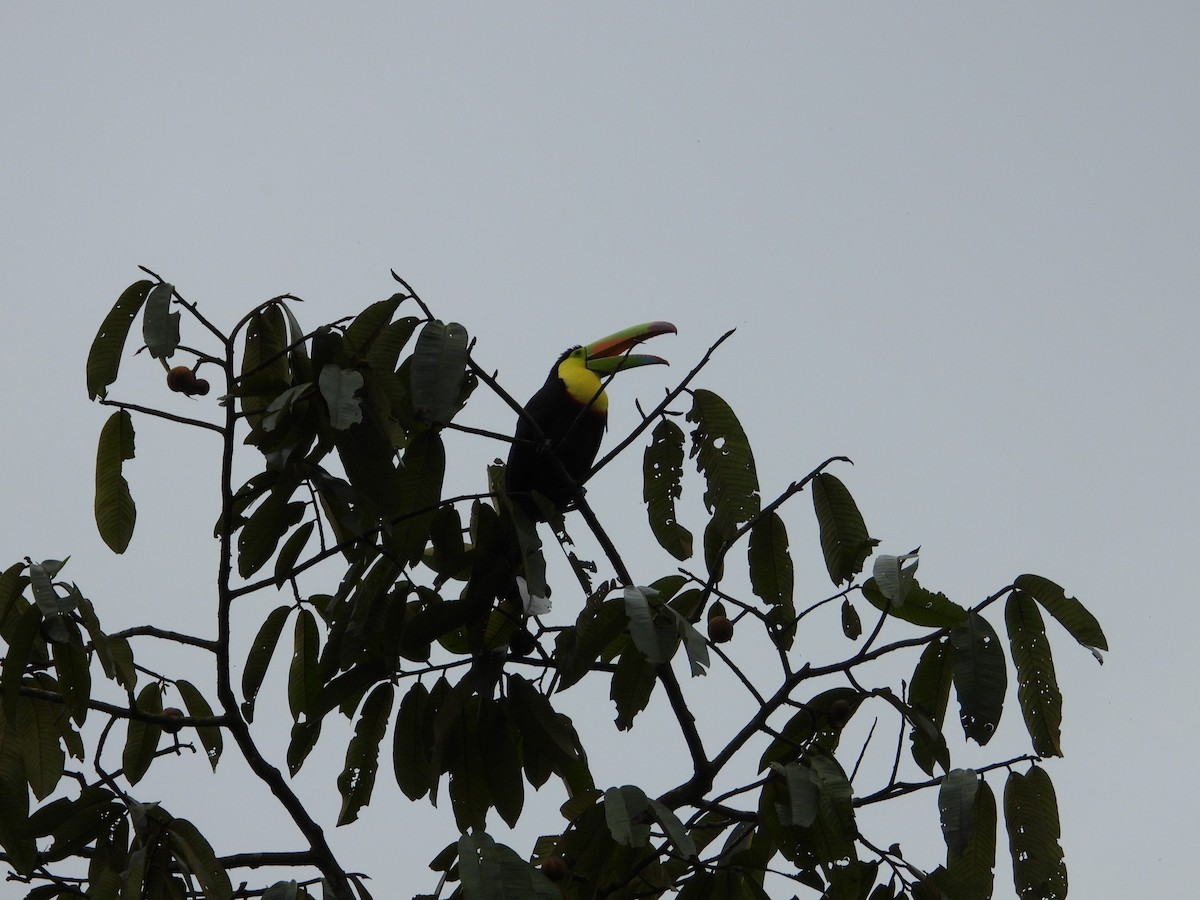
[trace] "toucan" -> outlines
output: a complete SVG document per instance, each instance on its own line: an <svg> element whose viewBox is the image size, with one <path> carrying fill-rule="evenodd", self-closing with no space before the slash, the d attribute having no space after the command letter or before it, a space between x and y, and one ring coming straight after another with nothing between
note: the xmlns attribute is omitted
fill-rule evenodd
<svg viewBox="0 0 1200 900"><path fill-rule="evenodd" d="M533 521L545 521L545 501L559 512L567 510L580 494L580 488L595 461L607 423L608 398L604 389L606 377L621 370L666 362L661 357L629 353L637 344L657 335L678 332L670 322L656 321L633 326L586 345L573 347L559 356L543 386L529 399L517 424L506 467L506 493Z"/></svg>

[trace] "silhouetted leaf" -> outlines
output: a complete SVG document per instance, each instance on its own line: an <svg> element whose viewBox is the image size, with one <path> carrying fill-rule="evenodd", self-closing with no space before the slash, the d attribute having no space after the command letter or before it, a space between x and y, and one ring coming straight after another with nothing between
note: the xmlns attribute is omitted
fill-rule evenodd
<svg viewBox="0 0 1200 900"><path fill-rule="evenodd" d="M82 726L86 718L91 691L90 661L79 636L78 629L74 622L67 622L72 634L72 639L66 642L59 642L52 645L52 654L59 687L64 699L66 707L75 723Z"/></svg>
<svg viewBox="0 0 1200 900"><path fill-rule="evenodd" d="M1109 649L1106 638L1096 618L1075 598L1066 596L1063 588L1048 579L1035 575L1026 574L1017 577L1014 581L1015 586L1031 595L1082 645L1092 651L1097 660L1102 663L1103 659L1097 651L1105 651Z"/></svg>
<svg viewBox="0 0 1200 900"><path fill-rule="evenodd" d="M135 454L135 435L131 417L127 411L121 410L111 414L101 432L97 450L94 512L98 530L105 543L116 553L123 553L131 540L136 520L136 508L122 470L124 460L133 459Z"/></svg>
<svg viewBox="0 0 1200 900"><path fill-rule="evenodd" d="M26 826L29 813L29 794L18 742L14 740L0 741L0 810L4 811L0 818L0 844L7 853L7 862L19 873L27 875L32 872L38 861L37 844Z"/></svg>
<svg viewBox="0 0 1200 900"><path fill-rule="evenodd" d="M1017 675L1019 704L1036 754L1042 757L1062 756L1061 742L1062 695L1057 683L1051 649L1037 605L1031 596L1019 590L1011 593L1006 602L1005 616L1011 651Z"/></svg>
<svg viewBox="0 0 1200 900"><path fill-rule="evenodd" d="M273 303L252 314L245 331L245 342L241 371L236 387L247 422L253 433L261 440L262 414L276 397L291 386L291 374L286 350L288 346L288 328L280 303Z"/></svg>
<svg viewBox="0 0 1200 900"><path fill-rule="evenodd" d="M385 333L394 313L406 295L395 294L389 298L372 303L356 316L354 320L347 328L344 334L344 346L348 355L359 360L365 360L374 343Z"/></svg>
<svg viewBox="0 0 1200 900"><path fill-rule="evenodd" d="M211 718L214 714L208 702L194 685L186 680L181 679L176 681L175 685L184 701L189 716L193 718ZM222 730L219 726L211 725L209 726L196 726L196 731L206 752L206 757L214 772L223 750Z"/></svg>
<svg viewBox="0 0 1200 900"><path fill-rule="evenodd" d="M511 827L515 827L524 804L524 792L520 756L518 750L518 733L511 718L506 699L496 700L487 699L482 702L480 727L483 732L480 739L486 749L483 755L484 775L492 802L502 819Z"/></svg>
<svg viewBox="0 0 1200 900"><path fill-rule="evenodd" d="M889 615L922 627L947 628L959 624L967 616L967 610L950 600L944 594L927 591L914 579L909 587L904 604L898 607L888 602L872 577L863 584L862 594L874 607L882 611L886 608Z"/></svg>
<svg viewBox="0 0 1200 900"><path fill-rule="evenodd" d="M939 788L938 801L942 832L950 855L960 855L970 838L975 798L980 782L977 772L970 769L954 769L946 773Z"/></svg>
<svg viewBox="0 0 1200 900"><path fill-rule="evenodd" d="M975 790L968 834L964 836L960 847L957 851L948 849L947 860L947 876L954 889L953 896L965 898L987 898L992 896L993 889L997 839L997 808L993 792L985 781L979 780Z"/></svg>
<svg viewBox="0 0 1200 900"><path fill-rule="evenodd" d="M835 586L850 581L861 572L865 561L879 542L869 536L865 523L851 495L840 480L828 473L820 473L812 481L814 507L820 530L820 541L828 572Z"/></svg>
<svg viewBox="0 0 1200 900"><path fill-rule="evenodd" d="M646 589L628 585L624 590L624 604L629 623L629 628L634 644L650 664L661 664L667 660L659 641L658 634Z"/></svg>
<svg viewBox="0 0 1200 900"><path fill-rule="evenodd" d="M342 802L337 824L342 825L355 821L361 808L369 803L378 769L379 746L385 734L390 717L395 690L392 684L385 682L376 686L363 704L353 737L348 746L343 769L337 780Z"/></svg>
<svg viewBox="0 0 1200 900"><path fill-rule="evenodd" d="M218 861L211 845L189 820L174 817L166 826L171 836L171 844L173 851L199 881L203 889L206 900L228 900L232 895L232 886L225 868Z"/></svg>
<svg viewBox="0 0 1200 900"><path fill-rule="evenodd" d="M649 800L641 789L634 786L613 787L604 792L603 801L606 821L611 835L616 843L631 847L643 847L648 844L650 837L650 826L642 817L649 805Z"/></svg>
<svg viewBox="0 0 1200 900"><path fill-rule="evenodd" d="M1025 774L1011 772L1006 783L1004 794L1004 811L1013 863L1014 885L1021 900L1061 900L1067 896L1067 873L1060 843L1060 827L1056 797L1049 775L1041 768L1034 766Z"/></svg>
<svg viewBox="0 0 1200 900"><path fill-rule="evenodd" d="M292 575L297 560L307 543L314 529L315 521L308 521L301 525L288 537L276 558L274 573L276 587L281 587Z"/></svg>
<svg viewBox="0 0 1200 900"><path fill-rule="evenodd" d="M172 356L180 341L180 312L170 310L171 298L174 290L173 285L163 282L155 285L148 293L145 304L145 313L143 317L143 338L150 355L157 359L168 359Z"/></svg>
<svg viewBox="0 0 1200 900"><path fill-rule="evenodd" d="M244 699L242 710L248 721L252 721L255 700L278 642L282 629L291 610L292 606L281 606L271 611L260 627L251 646L242 675L242 691Z"/></svg>
<svg viewBox="0 0 1200 900"><path fill-rule="evenodd" d="M856 640L862 635L862 627L861 620L854 606L850 603L849 599L844 599L841 609L841 617L842 629L845 636L852 640Z"/></svg>
<svg viewBox="0 0 1200 900"><path fill-rule="evenodd" d="M689 530L678 522L675 501L681 497L684 453L684 433L672 420L664 418L655 426L650 444L645 448L643 466L643 496L651 529L658 543L674 557L682 561L690 558L693 551L693 537Z"/></svg>
<svg viewBox="0 0 1200 900"><path fill-rule="evenodd" d="M1004 656L998 637L990 624L976 612L970 612L966 620L951 630L950 635L955 686L960 708L960 720L967 736L983 746L993 737L1001 716L1007 684L1007 676Z"/></svg>
<svg viewBox="0 0 1200 900"><path fill-rule="evenodd" d="M793 597L794 575L785 525L776 512L772 511L756 521L751 530L748 555L750 580L753 592L769 605L781 608L785 617L789 619L795 616Z"/></svg>
<svg viewBox="0 0 1200 900"><path fill-rule="evenodd" d="M913 758L923 771L932 776L936 763L947 769L950 762L949 752L942 731L953 678L953 668L948 637L930 643L921 654L911 680L908 699L916 715L912 716L911 749Z"/></svg>
<svg viewBox="0 0 1200 900"><path fill-rule="evenodd" d="M237 541L238 557L238 573L243 578L247 578L256 572L271 559L279 542L291 527L297 524L303 517L307 505L299 501L289 502L296 488L296 483L285 483L274 488L256 508L239 532Z"/></svg>
<svg viewBox="0 0 1200 900"><path fill-rule="evenodd" d="M309 609L302 609L297 618L294 629L294 646L288 681L288 697L290 710L294 720L299 721L302 715L307 715L315 706L320 693L321 686L318 662L318 631L315 617Z"/></svg>
<svg viewBox="0 0 1200 900"><path fill-rule="evenodd" d="M119 370L120 360L129 331L148 294L153 286L153 282L143 279L132 284L121 294L116 303L106 316L91 345L86 368L89 399L106 399L107 387L115 381Z"/></svg>
<svg viewBox="0 0 1200 900"><path fill-rule="evenodd" d="M693 431L691 456L696 459L698 469L707 480L703 501L712 518L705 534L705 557L710 573L717 566L720 549L731 540L736 529L756 516L760 509L759 487L753 454L746 435L734 412L723 399L711 391L697 389L693 394L693 404L687 415L687 421L698 423Z"/></svg>
<svg viewBox="0 0 1200 900"><path fill-rule="evenodd" d="M418 681L410 687L402 700L396 722L393 743L393 764L397 785L410 800L416 800L428 793L431 786L431 779L436 780L437 773L432 771L431 758L433 740L429 690Z"/></svg>
<svg viewBox="0 0 1200 900"><path fill-rule="evenodd" d="M414 350L411 374L412 401L418 419L437 425L447 425L458 410L466 371L468 334L465 328L457 323L443 323L433 319L425 325L418 336Z"/></svg>
<svg viewBox="0 0 1200 900"><path fill-rule="evenodd" d="M127 736L122 758L122 765L125 777L131 784L136 784L144 775L153 759L158 746L162 731L161 726L151 722L130 719L127 725ZM152 682L144 687L137 696L136 705L139 712L155 715L162 714L161 688L157 682Z"/></svg>
<svg viewBox="0 0 1200 900"><path fill-rule="evenodd" d="M862 697L855 689L848 687L835 687L822 692L815 696L798 710L779 731L778 735L768 746L760 758L759 771L764 770L773 763L785 764L795 760L804 752L814 746L819 746L830 752L836 749L841 731L860 705ZM831 722L830 711L834 711L834 718L838 722Z"/></svg>

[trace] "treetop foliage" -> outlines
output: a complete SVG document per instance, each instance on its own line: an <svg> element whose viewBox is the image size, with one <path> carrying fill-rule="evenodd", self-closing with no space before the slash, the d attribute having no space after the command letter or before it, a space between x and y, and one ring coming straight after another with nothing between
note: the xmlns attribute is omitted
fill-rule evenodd
<svg viewBox="0 0 1200 900"><path fill-rule="evenodd" d="M502 465L488 467L482 492L446 485L448 439L513 441L470 424L469 400L486 390L523 416L522 407L475 359L466 327L438 319L408 284L350 318L306 330L286 294L262 303L224 330L169 284L151 273L122 292L96 336L85 366L89 398L114 409L99 433L94 520L112 551L125 553L139 523L125 468L135 459L135 421L147 415L220 435L218 570L210 599L214 640L145 625L110 633L84 590L63 577L66 560L16 561L0 574L0 843L10 879L27 885L29 898L371 898L371 882L339 861L323 829L353 825L368 802L449 804L458 828L432 862L423 898L760 898L799 895L841 900L991 897L1002 804L1015 886L1022 899L1067 896L1055 793L1044 760L1062 755L1062 699L1043 613L1098 658L1108 645L1096 618L1052 580L1025 573L966 606L918 582L919 553L881 554L833 456L775 493L761 486L747 432L727 402L696 382L727 333L591 469L642 443L642 499L649 529L664 554L655 564L639 552L635 574L584 495L540 530L505 494ZM137 790L147 772L192 749L217 769L230 744L275 796L300 848L287 854L231 847ZM687 751L670 786L597 784L574 719L571 689L584 681L606 683L617 730L635 729L656 693ZM924 790L936 795L946 859L918 861L902 855L903 835L873 836L859 826L863 808ZM336 785L342 800L336 823L316 820L292 785L333 716L353 722ZM810 494L831 594L799 598L787 524L800 494ZM952 765L964 739L987 746L1011 703L1010 666L1030 752L970 768ZM139 353L161 363L169 390L199 405L191 416L169 392L154 409L110 397L119 376ZM543 836L531 846L511 849L489 836L489 825L522 823L528 787L562 791L561 821L536 823ZM722 669L744 694L716 735L697 727L695 679ZM211 674L199 684L136 662L143 642L184 644L208 654ZM235 660L233 602L249 595L280 598L239 642L250 652ZM293 724L286 736L250 729L260 704L286 704ZM869 745L890 729L895 750L891 771L862 766ZM560 576L548 586L548 540L561 545L580 600ZM683 493L701 483L702 522L683 522ZM587 531L604 557L581 559L566 529ZM263 692L271 666L286 666L286 698ZM837 626L817 642L805 631L836 608ZM952 692L963 738L947 726Z"/></svg>

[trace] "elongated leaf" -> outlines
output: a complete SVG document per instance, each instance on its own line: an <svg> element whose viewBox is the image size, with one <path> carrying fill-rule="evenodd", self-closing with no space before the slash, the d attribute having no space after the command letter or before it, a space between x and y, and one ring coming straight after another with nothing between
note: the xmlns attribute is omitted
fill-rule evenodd
<svg viewBox="0 0 1200 900"><path fill-rule="evenodd" d="M788 720L776 737L762 754L759 764L759 772L774 764L785 764L796 760L804 752L814 747L820 747L830 752L836 749L841 731L860 705L862 697L855 689L848 687L835 687L822 692L812 698Z"/></svg>
<svg viewBox="0 0 1200 900"><path fill-rule="evenodd" d="M226 871L217 858L210 844L193 824L186 819L176 818L168 822L167 829L170 834L172 851L198 879L203 888L205 900L228 900L232 895L232 886Z"/></svg>
<svg viewBox="0 0 1200 900"><path fill-rule="evenodd" d="M19 740L25 775L34 796L41 800L55 790L64 772L65 754L60 741L59 718L62 714L61 708L54 704L22 698L18 708L16 720L16 735Z"/></svg>
<svg viewBox="0 0 1200 900"><path fill-rule="evenodd" d="M302 609L297 618L294 629L294 648L289 672L288 691L289 706L293 719L298 722L302 715L307 715L316 707L321 685L318 661L318 631L315 617L309 609Z"/></svg>
<svg viewBox="0 0 1200 900"><path fill-rule="evenodd" d="M33 835L25 826L29 812L29 793L18 742L14 740L0 741L0 808L4 813L0 818L0 844L7 853L7 861L18 873L27 874L31 872L38 861L37 846Z"/></svg>
<svg viewBox="0 0 1200 900"><path fill-rule="evenodd" d="M794 761L783 768L789 799L787 824L808 828L815 823L818 815L820 792L819 780L815 772L809 767Z"/></svg>
<svg viewBox="0 0 1200 900"><path fill-rule="evenodd" d="M444 323L434 320L427 323L419 335L414 349L411 376L412 401L418 419L436 425L447 425L458 410L466 371L468 335L466 329L458 323Z"/></svg>
<svg viewBox="0 0 1200 900"><path fill-rule="evenodd" d="M248 721L252 721L254 703L279 640L284 625L292 607L284 605L272 610L260 627L252 644L242 675L242 691L244 699L242 710Z"/></svg>
<svg viewBox="0 0 1200 900"><path fill-rule="evenodd" d="M261 422L263 413L277 396L291 386L291 375L286 350L288 343L288 327L280 304L271 304L253 315L247 324L241 374L236 387L249 425L256 438L261 439Z"/></svg>
<svg viewBox="0 0 1200 900"><path fill-rule="evenodd" d="M649 805L649 800L640 788L628 786L611 788L604 792L603 801L606 821L611 835L616 843L635 848L647 846L650 838L650 829L648 824L640 819Z"/></svg>
<svg viewBox="0 0 1200 900"><path fill-rule="evenodd" d="M983 746L993 737L1001 716L1007 684L1007 675L1004 656L998 637L990 624L976 612L970 612L965 622L951 630L950 635L955 686L960 708L960 720L966 735Z"/></svg>
<svg viewBox="0 0 1200 900"><path fill-rule="evenodd" d="M786 527L776 512L772 511L755 522L751 530L748 555L751 584L754 593L769 605L783 608L790 619L794 614L793 590L794 582L793 564L790 555Z"/></svg>
<svg viewBox="0 0 1200 900"><path fill-rule="evenodd" d="M425 431L415 436L406 448L396 480L397 489L400 499L394 513L399 520L394 526L387 545L392 553L411 564L420 560L428 543L436 506L440 500L446 464L445 448L439 433Z"/></svg>
<svg viewBox="0 0 1200 900"><path fill-rule="evenodd" d="M284 483L273 489L264 501L258 505L238 534L238 573L243 578L247 578L257 571L271 559L280 541L290 528L302 519L306 508L303 502L289 502L297 486L295 483Z"/></svg>
<svg viewBox="0 0 1200 900"><path fill-rule="evenodd" d="M1104 661L1097 651L1107 651L1109 647L1105 636L1096 618L1075 598L1066 596L1063 588L1048 579L1035 575L1026 574L1017 577L1014 581L1015 586L1031 595L1081 644L1093 652L1099 662Z"/></svg>
<svg viewBox="0 0 1200 900"><path fill-rule="evenodd" d="M358 371L333 365L326 365L321 370L318 380L318 386L328 408L330 425L337 430L343 430L363 421L362 403L357 395L364 385L364 378Z"/></svg>
<svg viewBox="0 0 1200 900"><path fill-rule="evenodd" d="M985 781L979 780L975 793L970 818L970 830L958 851L948 850L947 861L947 874L954 891L952 896L966 898L987 898L992 896L997 842L997 806L993 792Z"/></svg>
<svg viewBox="0 0 1200 900"><path fill-rule="evenodd" d="M899 556L881 555L876 557L873 567L873 579L881 594L895 607L903 605L914 582L914 576L919 563L917 551Z"/></svg>
<svg viewBox="0 0 1200 900"><path fill-rule="evenodd" d="M634 644L651 664L661 664L667 660L660 645L653 615L645 589L628 585L624 591L625 610L628 617L630 633Z"/></svg>
<svg viewBox="0 0 1200 900"><path fill-rule="evenodd" d="M7 637L8 645L1 661L3 667L0 682L3 692L3 703L5 716L11 719L16 718L22 681L30 659L46 655L45 644L39 635L40 626L44 620L40 610L36 604L27 604Z"/></svg>
<svg viewBox="0 0 1200 900"><path fill-rule="evenodd" d="M735 414L723 399L711 391L698 390L693 393L693 404L686 418L698 426L692 432L691 456L696 459L698 470L704 475L707 487L702 499L712 518L705 534L705 556L710 572L717 566L719 550L731 540L736 529L756 516L760 510L759 484L753 454L746 435Z"/></svg>
<svg viewBox="0 0 1200 900"><path fill-rule="evenodd" d="M72 640L53 644L52 653L58 684L71 718L81 727L86 718L91 692L91 680L88 656L78 635L78 627L72 621L69 625L73 633Z"/></svg>
<svg viewBox="0 0 1200 900"><path fill-rule="evenodd" d="M385 334L395 312L406 296L402 294L395 294L389 298L372 303L356 316L353 322L347 328L344 335L344 346L348 354L357 360L365 360L369 351L380 336Z"/></svg>
<svg viewBox="0 0 1200 900"><path fill-rule="evenodd" d="M697 844L673 810L653 798L648 798L649 807L655 817L674 846L677 853L685 859L692 859L698 854Z"/></svg>
<svg viewBox="0 0 1200 900"><path fill-rule="evenodd" d="M980 779L975 771L970 769L953 769L946 774L939 788L938 802L942 831L949 855L960 855L966 846L971 835L972 821L976 796L980 783Z"/></svg>
<svg viewBox="0 0 1200 900"><path fill-rule="evenodd" d="M136 784L144 775L153 759L158 746L162 731L161 726L154 723L131 719L127 726L127 736L122 758L124 775L130 784ZM158 715L162 713L161 689L157 681L146 685L138 695L136 701L137 709L143 713Z"/></svg>
<svg viewBox="0 0 1200 900"><path fill-rule="evenodd" d="M119 370L120 360L129 331L147 296L153 286L153 282L143 279L132 284L121 294L116 303L106 316L91 345L86 368L89 399L106 399L107 387L115 381Z"/></svg>
<svg viewBox="0 0 1200 900"><path fill-rule="evenodd" d="M116 553L123 553L131 540L136 520L136 508L122 470L124 460L133 459L135 454L134 426L128 411L120 410L111 415L102 429L98 444L96 465L94 514L98 530L105 543Z"/></svg>
<svg viewBox="0 0 1200 900"><path fill-rule="evenodd" d="M461 714L455 718L448 732L445 756L450 778L448 791L455 820L461 832L482 831L486 823L486 815L491 803L483 761L484 750L482 743L484 736L480 731L479 709L480 697L470 697L465 703Z"/></svg>
<svg viewBox="0 0 1200 900"><path fill-rule="evenodd" d="M352 738L348 746L343 769L337 780L342 802L337 825L343 825L355 821L361 808L368 804L372 793L378 768L379 746L385 734L390 717L395 691L393 684L385 682L376 686L364 703Z"/></svg>
<svg viewBox="0 0 1200 900"><path fill-rule="evenodd" d="M844 635L851 640L856 640L862 635L862 626L861 619L857 611L848 598L843 601L841 609L841 622Z"/></svg>
<svg viewBox="0 0 1200 900"><path fill-rule="evenodd" d="M579 758L579 750L574 737L569 718L555 711L546 697L519 675L511 674L507 678L510 711L523 739L535 741L542 750L554 758L561 767Z"/></svg>
<svg viewBox="0 0 1200 900"><path fill-rule="evenodd" d="M852 580L862 570L865 561L879 542L869 536L865 523L851 495L840 480L828 473L819 473L812 482L812 495L820 532L820 541L829 576L836 586Z"/></svg>
<svg viewBox="0 0 1200 900"><path fill-rule="evenodd" d="M508 702L503 699L497 701L488 699L483 702L481 709L483 713L480 726L484 733L481 738L486 749L483 755L484 774L490 796L497 812L510 827L514 827L520 816L524 801L524 783L518 746L518 734L508 709Z"/></svg>
<svg viewBox="0 0 1200 900"><path fill-rule="evenodd" d="M681 497L684 453L684 433L673 421L663 418L652 432L652 440L644 452L643 473L643 496L651 529L660 546L678 560L690 559L693 551L693 538L691 532L678 522L675 501Z"/></svg>
<svg viewBox="0 0 1200 900"><path fill-rule="evenodd" d="M180 313L169 308L174 289L173 285L164 282L155 285L147 295L143 320L143 337L148 351L155 359L169 359L174 353L180 341Z"/></svg>
<svg viewBox="0 0 1200 900"><path fill-rule="evenodd" d="M410 687L402 700L395 726L393 742L393 764L396 781L403 793L411 800L416 800L428 793L437 777L437 773L433 771L431 754L433 745L432 714L429 691L424 684L418 682Z"/></svg>
<svg viewBox="0 0 1200 900"><path fill-rule="evenodd" d="M1042 757L1061 756L1062 695L1057 683L1051 648L1045 632L1044 624L1036 603L1030 595L1018 590L1011 593L1006 603L1005 616L1011 651L1017 675L1019 704L1036 753Z"/></svg>
<svg viewBox="0 0 1200 900"><path fill-rule="evenodd" d="M967 610L947 598L944 594L932 592L924 588L914 579L909 587L903 605L897 606L887 600L872 577L863 584L862 594L876 608L882 611L886 608L889 615L922 627L932 627L937 628L952 627L962 622L966 616Z"/></svg>
<svg viewBox="0 0 1200 900"><path fill-rule="evenodd" d="M909 700L914 712L911 735L913 760L928 774L932 775L936 764L947 770L951 761L942 728L946 714L953 677L953 667L949 638L931 642L923 651L914 671L909 689Z"/></svg>
<svg viewBox="0 0 1200 900"><path fill-rule="evenodd" d="M288 537L276 558L274 573L276 587L281 587L291 577L298 558L306 545L314 529L315 521L308 521L303 524Z"/></svg>
<svg viewBox="0 0 1200 900"><path fill-rule="evenodd" d="M191 682L181 679L176 682L176 687L182 696L189 715L194 718L209 718L213 716L213 711L207 700ZM223 750L223 740L221 728L217 726L197 726L196 731L206 752L206 756L214 772Z"/></svg>
<svg viewBox="0 0 1200 900"><path fill-rule="evenodd" d="M1014 873L1014 885L1021 900L1061 900L1067 896L1067 873L1061 846L1059 817L1055 793L1049 775L1041 768L1034 766L1025 774L1013 771L1007 780L1004 793L1004 809Z"/></svg>

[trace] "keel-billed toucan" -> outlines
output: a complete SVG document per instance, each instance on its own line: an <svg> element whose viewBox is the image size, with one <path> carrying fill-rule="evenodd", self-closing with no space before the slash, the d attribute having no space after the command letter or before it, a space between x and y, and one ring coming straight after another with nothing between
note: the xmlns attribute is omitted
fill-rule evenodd
<svg viewBox="0 0 1200 900"><path fill-rule="evenodd" d="M605 379L613 373L634 367L667 362L657 356L632 354L628 351L646 339L666 333L677 333L674 324L658 321L634 326L584 346L575 347L560 355L545 383L528 402L518 422L507 463L506 490L513 502L535 521L545 518L532 492L541 494L561 512L578 496L580 483L587 477L598 451L607 420L608 399L603 389Z"/></svg>

